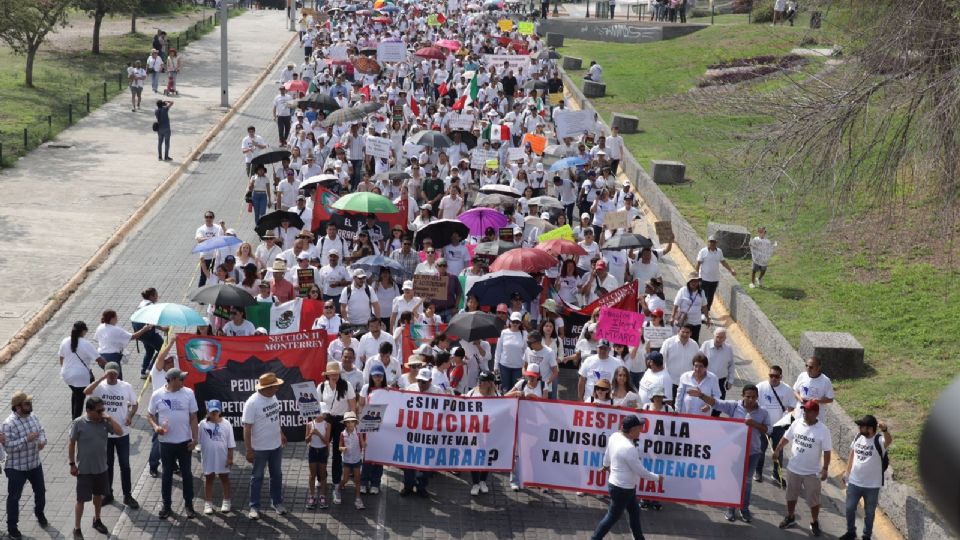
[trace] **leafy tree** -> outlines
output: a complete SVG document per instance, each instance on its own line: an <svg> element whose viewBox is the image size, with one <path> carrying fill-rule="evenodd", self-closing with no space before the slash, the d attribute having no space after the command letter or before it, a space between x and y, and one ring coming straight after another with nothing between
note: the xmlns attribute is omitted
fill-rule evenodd
<svg viewBox="0 0 960 540"><path fill-rule="evenodd" d="M86 10L89 16L94 20L91 52L94 54L100 54L100 33L102 22L106 15L113 13L118 13L130 11L134 11L134 18L136 11L136 2L133 0L78 0L77 5L80 9ZM131 24L135 27L135 21Z"/></svg>
<svg viewBox="0 0 960 540"><path fill-rule="evenodd" d="M50 32L66 24L66 12L74 0L0 0L0 38L10 46L16 54L26 55L25 82L27 87L33 87L33 70L36 54Z"/></svg>

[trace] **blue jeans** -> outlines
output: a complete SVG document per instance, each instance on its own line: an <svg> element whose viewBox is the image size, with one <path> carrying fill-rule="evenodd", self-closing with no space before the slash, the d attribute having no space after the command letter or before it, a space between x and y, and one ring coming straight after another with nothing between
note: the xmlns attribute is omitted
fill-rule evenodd
<svg viewBox="0 0 960 540"><path fill-rule="evenodd" d="M522 377L522 368L513 368L500 365L499 368L501 376L501 392L505 393L511 390Z"/></svg>
<svg viewBox="0 0 960 540"><path fill-rule="evenodd" d="M42 466L26 471L8 468L4 470L8 479L6 507L8 532L18 530L19 516L19 505L24 486L29 481L34 493L34 513L38 516L44 514L45 502L45 486Z"/></svg>
<svg viewBox="0 0 960 540"><path fill-rule="evenodd" d="M761 451L761 453L751 454L749 458L746 481L745 482L745 493L743 510L749 510L751 499L753 480L750 473L755 470L758 462L762 458L763 454Z"/></svg>
<svg viewBox="0 0 960 540"><path fill-rule="evenodd" d="M369 487L380 487L384 470L382 465L373 464L364 462L361 471L361 485Z"/></svg>
<svg viewBox="0 0 960 540"><path fill-rule="evenodd" d="M169 157L170 150L171 130L168 126L168 128L162 128L157 132L158 138L158 158L164 158Z"/></svg>
<svg viewBox="0 0 960 540"><path fill-rule="evenodd" d="M256 451L251 475L250 492L250 507L260 509L260 502L261 488L265 469L269 466L270 482L270 494L271 500L274 505L282 504L283 500L282 489L282 446L272 450L262 450Z"/></svg>
<svg viewBox="0 0 960 540"><path fill-rule="evenodd" d="M154 72L150 73L151 79L151 86L154 93L158 91L159 72L156 71L152 71Z"/></svg>
<svg viewBox="0 0 960 540"><path fill-rule="evenodd" d="M644 540L640 520L640 510L636 495L636 488L625 489L611 484L607 484L610 495L610 505L607 513L599 523L591 538L595 540L599 540L603 538L620 518L624 510L628 512L630 528L635 540Z"/></svg>
<svg viewBox="0 0 960 540"><path fill-rule="evenodd" d="M160 442L160 456L163 467L162 471L161 492L163 507L169 509L172 505L173 464L178 463L181 472L183 496L187 508L192 508L194 493L192 469L192 455L187 442L177 443L166 443Z"/></svg>
<svg viewBox="0 0 960 540"><path fill-rule="evenodd" d="M413 469L403 469L403 484L405 489L412 489L416 486L419 489L426 490L428 486L430 473Z"/></svg>
<svg viewBox="0 0 960 540"><path fill-rule="evenodd" d="M107 452L108 468L108 475L111 495L113 492L114 468L115 453L119 463L122 491L125 497L132 495L132 489L130 459L130 438L128 434L124 436L113 438L108 438Z"/></svg>
<svg viewBox="0 0 960 540"><path fill-rule="evenodd" d="M150 471L155 471L159 470L160 464L160 445L157 433L153 432L151 443L151 448L148 459Z"/></svg>
<svg viewBox="0 0 960 540"><path fill-rule="evenodd" d="M252 199L255 221L255 223L258 223L262 216L266 213L267 207L267 193L264 191L253 191L252 195Z"/></svg>
<svg viewBox="0 0 960 540"><path fill-rule="evenodd" d="M846 510L847 532L855 534L856 530L857 505L862 497L864 504L864 521L863 538L868 539L872 536L872 530L879 496L880 488L866 488L858 486L854 484L848 484L846 491Z"/></svg>

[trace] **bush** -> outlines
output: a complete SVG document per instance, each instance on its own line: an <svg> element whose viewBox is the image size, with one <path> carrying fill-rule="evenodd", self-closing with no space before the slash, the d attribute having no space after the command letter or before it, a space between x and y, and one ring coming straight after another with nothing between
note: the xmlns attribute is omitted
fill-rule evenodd
<svg viewBox="0 0 960 540"><path fill-rule="evenodd" d="M737 14L745 14L751 11L754 0L734 0L732 4L732 13Z"/></svg>
<svg viewBox="0 0 960 540"><path fill-rule="evenodd" d="M752 19L752 23L770 23L773 21L774 5L774 0L754 0L753 4Z"/></svg>

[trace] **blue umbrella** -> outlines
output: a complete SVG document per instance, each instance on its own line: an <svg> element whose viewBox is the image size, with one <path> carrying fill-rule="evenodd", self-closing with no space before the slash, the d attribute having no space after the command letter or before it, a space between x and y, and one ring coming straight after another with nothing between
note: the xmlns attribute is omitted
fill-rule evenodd
<svg viewBox="0 0 960 540"><path fill-rule="evenodd" d="M401 11L399 7L391 5L387 5L378 9L378 11L389 13L395 13Z"/></svg>
<svg viewBox="0 0 960 540"><path fill-rule="evenodd" d="M470 290L470 294L476 296L481 306L495 306L501 303L508 303L513 293L518 293L523 301L530 301L538 297L542 288L535 278L524 272L503 270L484 275L476 280Z"/></svg>
<svg viewBox="0 0 960 540"><path fill-rule="evenodd" d="M375 276L378 276L381 268L388 268L395 278L402 278L406 276L406 272L403 267L398 261L382 255L372 255L360 259L351 264L351 268L356 269L362 269Z"/></svg>
<svg viewBox="0 0 960 540"><path fill-rule="evenodd" d="M588 162L579 156L574 156L561 159L552 164L549 169L550 172L556 172L561 170L584 165Z"/></svg>
<svg viewBox="0 0 960 540"><path fill-rule="evenodd" d="M213 251L223 248L229 247L241 244L243 241L235 236L224 235L208 239L196 245L192 251L193 254L202 253Z"/></svg>
<svg viewBox="0 0 960 540"><path fill-rule="evenodd" d="M208 325L208 322L193 309L186 306L174 303L160 303L146 306L136 311L131 317L131 321L139 323L160 326L168 326L183 327Z"/></svg>

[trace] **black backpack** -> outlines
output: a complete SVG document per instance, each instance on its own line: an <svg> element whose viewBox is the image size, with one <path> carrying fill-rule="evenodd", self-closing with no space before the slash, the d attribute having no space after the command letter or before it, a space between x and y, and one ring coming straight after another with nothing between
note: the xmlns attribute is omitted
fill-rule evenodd
<svg viewBox="0 0 960 540"><path fill-rule="evenodd" d="M881 484L884 485L885 481L886 472L889 466L889 458L888 453L883 451L880 435L876 435L873 439L875 447L878 453L881 457L881 463L882 473ZM858 435L858 438L864 436L862 435Z"/></svg>

